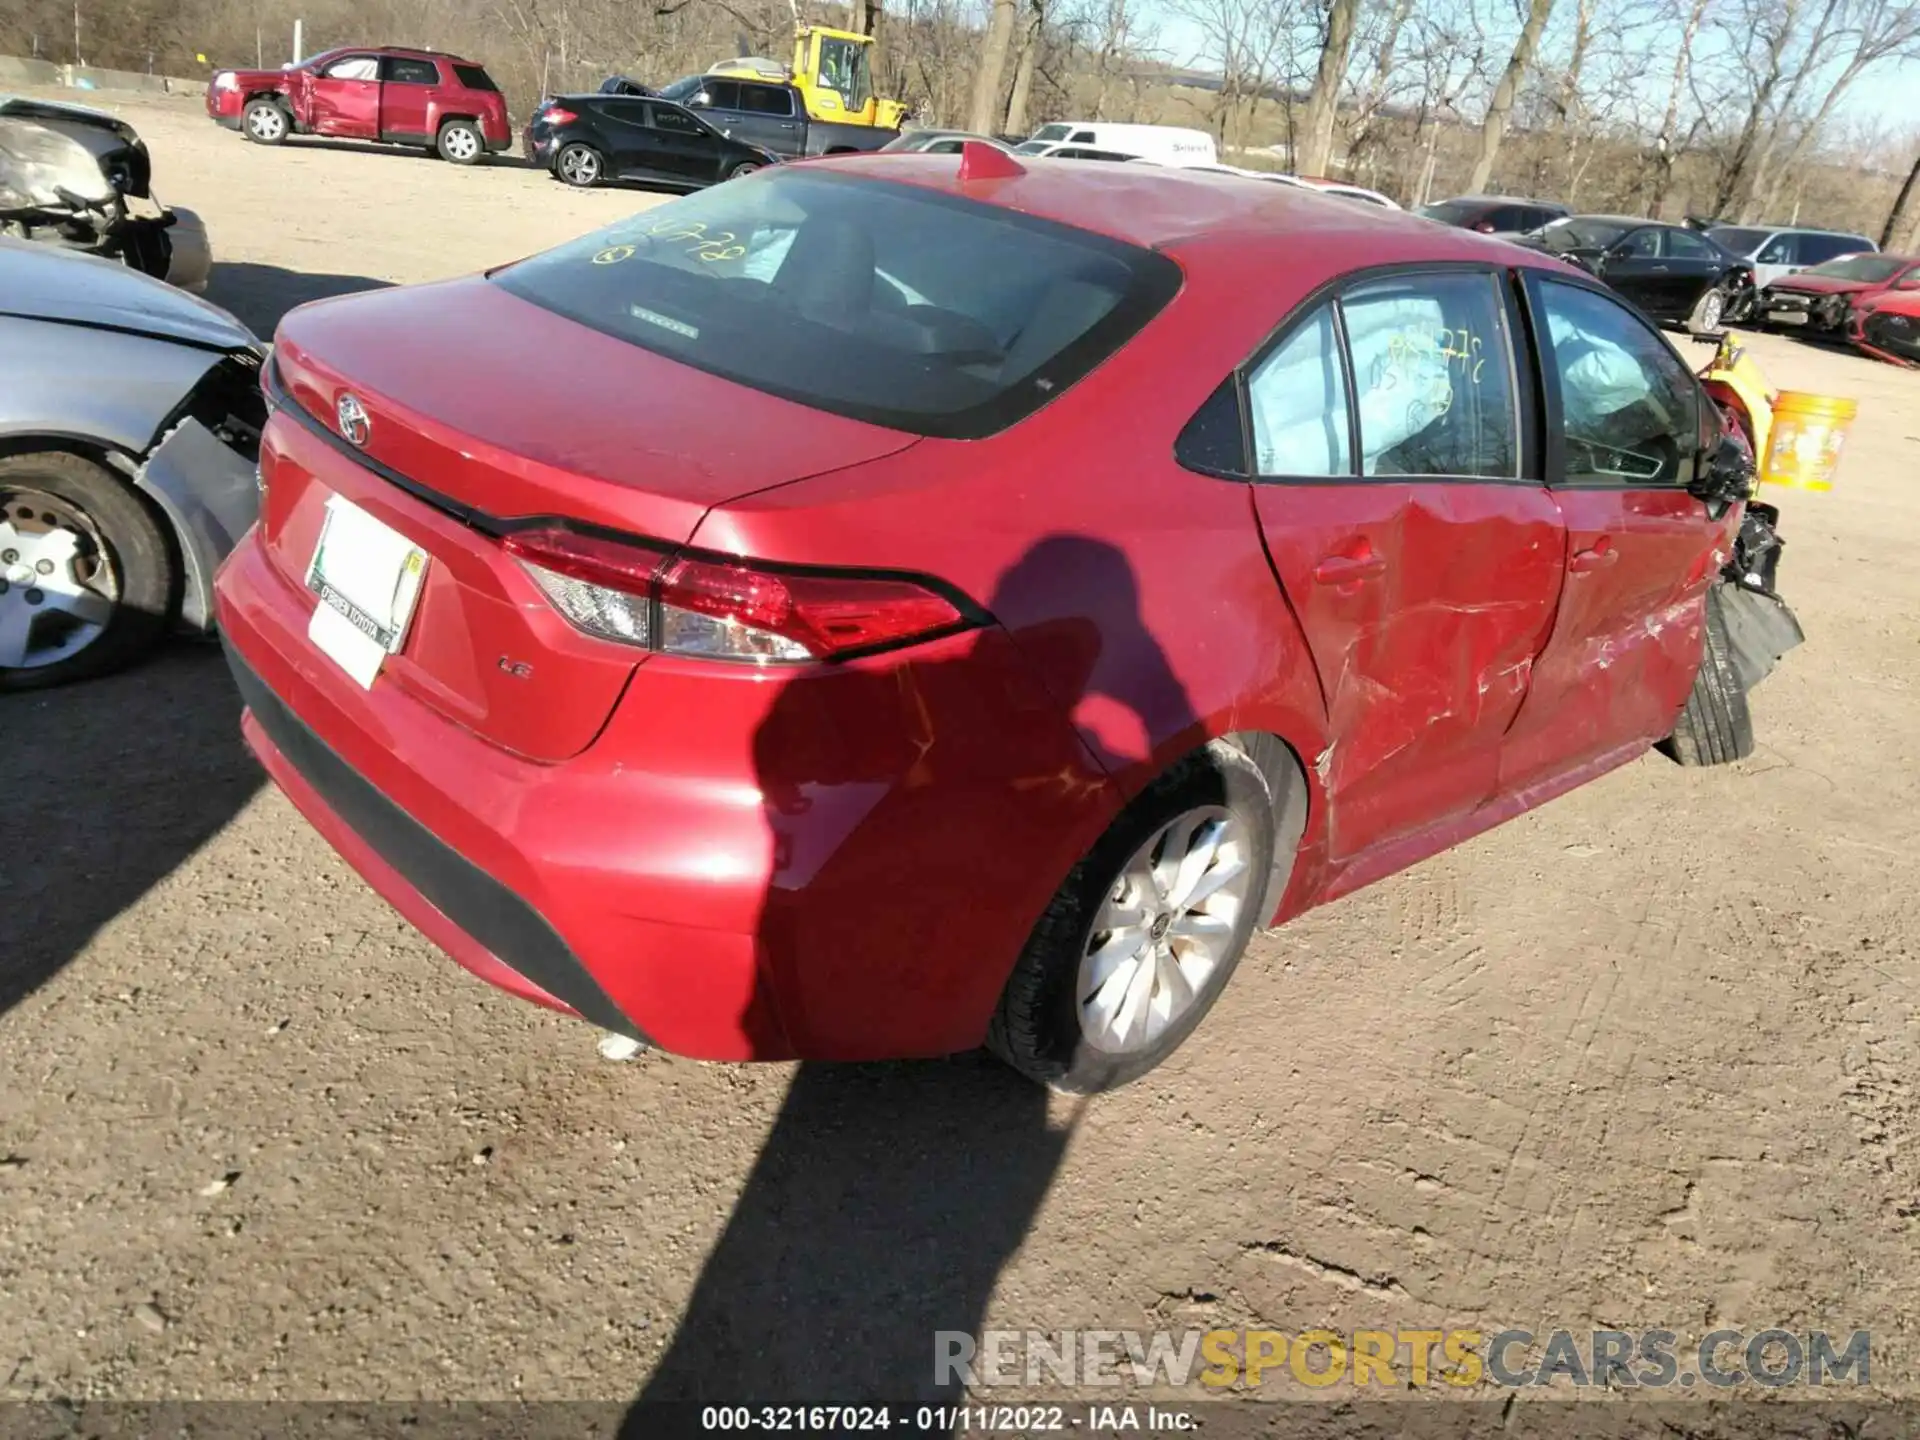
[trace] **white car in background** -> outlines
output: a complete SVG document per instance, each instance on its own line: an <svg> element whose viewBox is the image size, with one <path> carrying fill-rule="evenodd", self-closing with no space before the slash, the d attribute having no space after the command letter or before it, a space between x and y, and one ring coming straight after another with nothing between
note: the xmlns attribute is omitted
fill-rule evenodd
<svg viewBox="0 0 1920 1440"><path fill-rule="evenodd" d="M1781 277L1850 254L1879 251L1876 243L1866 236L1849 232L1834 232L1808 228L1755 225L1715 225L1705 231L1707 237L1725 249L1747 260L1752 265L1756 292Z"/></svg>
<svg viewBox="0 0 1920 1440"><path fill-rule="evenodd" d="M1060 156L1065 147L1085 147L1171 166L1216 166L1219 162L1213 136L1201 130L1169 126L1082 121L1061 121L1043 125L1025 142L1015 148L1015 154L1069 158L1106 158L1093 156Z"/></svg>

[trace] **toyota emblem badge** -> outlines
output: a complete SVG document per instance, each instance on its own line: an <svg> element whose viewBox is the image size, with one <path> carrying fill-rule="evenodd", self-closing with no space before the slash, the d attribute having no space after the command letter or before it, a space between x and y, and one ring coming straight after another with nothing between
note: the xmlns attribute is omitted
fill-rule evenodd
<svg viewBox="0 0 1920 1440"><path fill-rule="evenodd" d="M350 393L342 393L338 399L336 409L339 431L348 441L357 447L365 447L370 431L370 419L361 402Z"/></svg>

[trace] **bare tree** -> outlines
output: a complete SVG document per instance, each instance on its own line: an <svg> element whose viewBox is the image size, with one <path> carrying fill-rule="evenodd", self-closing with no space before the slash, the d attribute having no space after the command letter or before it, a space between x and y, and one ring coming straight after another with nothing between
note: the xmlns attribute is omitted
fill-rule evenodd
<svg viewBox="0 0 1920 1440"><path fill-rule="evenodd" d="M1346 79L1359 0L1326 0L1318 65L1308 101L1300 154L1296 157L1295 170L1308 175L1324 175L1329 167L1339 97Z"/></svg>
<svg viewBox="0 0 1920 1440"><path fill-rule="evenodd" d="M1014 78L1003 132L1015 135L1026 135L1029 127L1029 110L1035 73L1044 44L1046 19L1044 0L1029 0L1021 24Z"/></svg>
<svg viewBox="0 0 1920 1440"><path fill-rule="evenodd" d="M981 45L979 65L975 73L968 127L972 132L984 134L998 130L1006 65L1019 13L1019 0L993 0L985 37Z"/></svg>
<svg viewBox="0 0 1920 1440"><path fill-rule="evenodd" d="M1516 97L1532 65L1541 34L1551 16L1554 0L1527 0L1525 19L1505 69L1489 101L1481 132L1480 148L1468 184L1468 191L1481 192L1489 184Z"/></svg>

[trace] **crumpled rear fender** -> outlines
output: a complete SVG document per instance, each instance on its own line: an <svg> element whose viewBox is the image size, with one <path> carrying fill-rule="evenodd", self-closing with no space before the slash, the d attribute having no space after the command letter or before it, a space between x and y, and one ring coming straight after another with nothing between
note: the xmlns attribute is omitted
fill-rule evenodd
<svg viewBox="0 0 1920 1440"><path fill-rule="evenodd" d="M75 441L143 459L156 441L161 427L204 376L223 358L221 352L140 335L0 314L0 448L17 439Z"/></svg>

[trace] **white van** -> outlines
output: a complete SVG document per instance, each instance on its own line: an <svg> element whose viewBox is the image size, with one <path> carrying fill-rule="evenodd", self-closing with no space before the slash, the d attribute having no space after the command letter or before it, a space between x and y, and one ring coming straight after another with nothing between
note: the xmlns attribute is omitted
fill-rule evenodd
<svg viewBox="0 0 1920 1440"><path fill-rule="evenodd" d="M1041 126L1027 141L1016 147L1015 153L1040 156L1056 154L1065 147L1089 147L1173 166L1216 165L1218 161L1214 138L1205 131L1167 126L1066 120Z"/></svg>

